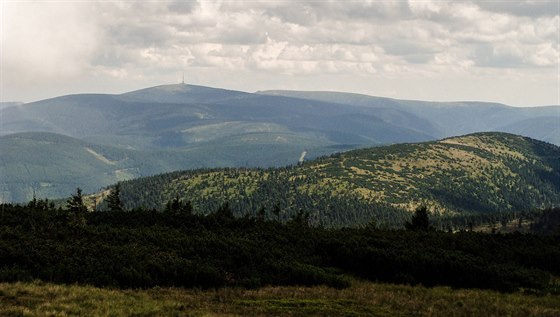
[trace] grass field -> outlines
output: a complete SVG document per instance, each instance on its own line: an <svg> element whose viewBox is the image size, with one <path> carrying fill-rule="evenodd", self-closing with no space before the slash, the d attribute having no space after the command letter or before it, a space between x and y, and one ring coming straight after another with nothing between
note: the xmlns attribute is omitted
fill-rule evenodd
<svg viewBox="0 0 560 317"><path fill-rule="evenodd" d="M215 290L199 290L172 288L155 288L144 290L130 290L108 289L74 285L56 285L39 282L27 283L0 283L0 316L209 316L560 316L560 296L547 295L505 294L491 291L471 290L455 290L445 287L428 288L417 286L410 286L379 284L361 281L354 281L350 288L341 290L325 287L269 287L253 290L223 288Z"/></svg>

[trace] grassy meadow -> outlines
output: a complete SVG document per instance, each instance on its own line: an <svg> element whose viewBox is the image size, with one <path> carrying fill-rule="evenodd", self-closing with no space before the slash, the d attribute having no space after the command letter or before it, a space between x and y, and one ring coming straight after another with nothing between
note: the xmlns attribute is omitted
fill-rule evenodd
<svg viewBox="0 0 560 317"><path fill-rule="evenodd" d="M22 283L0 283L0 316L205 316L560 316L560 297L552 295L539 295L516 293L502 293L484 290L458 290L445 287L428 288L419 286L413 286L382 284L354 280L351 287L341 290L322 286L308 287L267 287L251 290L236 288L224 288L205 290L174 288L128 289L112 289L73 285L59 285L40 282Z"/></svg>

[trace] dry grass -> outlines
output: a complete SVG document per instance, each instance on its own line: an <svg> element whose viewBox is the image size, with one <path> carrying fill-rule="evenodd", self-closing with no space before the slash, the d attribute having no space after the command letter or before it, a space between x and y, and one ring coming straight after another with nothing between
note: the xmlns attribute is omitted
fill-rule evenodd
<svg viewBox="0 0 560 317"><path fill-rule="evenodd" d="M560 316L560 297L549 295L543 296L516 294L503 294L491 291L471 290L454 290L444 287L431 288L378 284L354 280L353 286L347 289L341 290L325 287L270 287L254 290L247 290L226 288L215 290L188 290L177 288L157 288L146 290L122 290L104 289L87 286L46 284L41 282L27 283L0 283L0 316L213 316L411 316Z"/></svg>

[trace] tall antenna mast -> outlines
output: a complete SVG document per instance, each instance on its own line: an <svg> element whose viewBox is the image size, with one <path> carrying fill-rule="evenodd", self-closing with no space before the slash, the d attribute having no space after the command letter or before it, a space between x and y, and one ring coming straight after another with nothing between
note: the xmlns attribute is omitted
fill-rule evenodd
<svg viewBox="0 0 560 317"><path fill-rule="evenodd" d="M182 80L182 84L185 84L184 77L184 72L183 70Z"/></svg>

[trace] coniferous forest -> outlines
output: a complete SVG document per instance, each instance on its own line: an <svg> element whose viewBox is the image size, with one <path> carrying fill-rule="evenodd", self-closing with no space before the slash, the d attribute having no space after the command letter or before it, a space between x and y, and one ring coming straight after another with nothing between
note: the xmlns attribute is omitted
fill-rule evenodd
<svg viewBox="0 0 560 317"><path fill-rule="evenodd" d="M233 286L252 288L270 285L326 285L338 288L348 288L350 275L373 281L430 286L445 285L457 288L478 288L505 291L559 292L557 277L560 273L560 235L508 234L487 234L464 231L453 233L434 230L428 219L426 210L418 209L403 230L381 230L374 227L331 229L309 225L309 218L302 212L284 223L267 220L263 217L235 217L226 203L209 215L193 214L189 203L180 200L170 201L164 212L152 210L87 212L81 207L79 190L68 202L66 208L56 208L48 202L35 200L24 206L2 204L0 218L0 281L28 281L36 279L58 283L75 283L124 288L144 288L156 286L172 286L206 288ZM547 217L560 214L560 210L549 210Z"/></svg>

